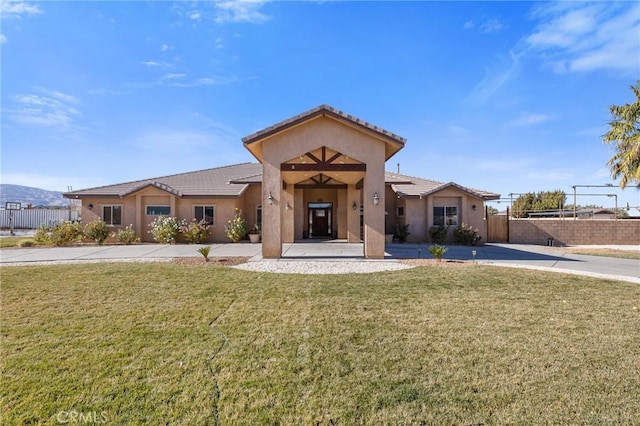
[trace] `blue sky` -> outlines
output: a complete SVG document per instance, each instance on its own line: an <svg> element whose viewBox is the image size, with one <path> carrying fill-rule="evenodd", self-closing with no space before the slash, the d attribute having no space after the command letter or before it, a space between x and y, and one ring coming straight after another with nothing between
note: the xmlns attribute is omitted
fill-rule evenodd
<svg viewBox="0 0 640 426"><path fill-rule="evenodd" d="M255 160L243 147L240 137L325 103L405 137L407 146L387 163L387 170L418 176L507 194L559 189L572 193L572 185L612 183L606 164L613 151L601 142L609 119L608 105L633 102L630 86L640 77L640 4L633 2L542 3L534 2L376 2L158 1L30 2L2 0L1 31L2 182L63 191L208 168ZM639 194L635 189L584 188L579 192L616 193L620 204L640 205ZM613 207L612 198L598 196L577 200Z"/></svg>

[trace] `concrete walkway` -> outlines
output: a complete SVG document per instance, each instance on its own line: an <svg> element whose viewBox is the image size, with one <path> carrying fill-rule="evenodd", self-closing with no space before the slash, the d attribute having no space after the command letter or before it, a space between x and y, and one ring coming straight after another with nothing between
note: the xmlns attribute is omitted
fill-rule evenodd
<svg viewBox="0 0 640 426"><path fill-rule="evenodd" d="M640 283L640 261L596 256L577 255L561 248L511 244L488 244L478 247L450 246L445 258L468 261L475 259L477 263L578 274ZM87 246L50 248L0 249L0 266L64 261L77 263L103 261L120 261L131 260L146 261L185 257L199 257L198 249L204 245L182 245L138 244L140 245ZM336 240L320 242L301 242L293 244L283 244L283 257L278 262L293 261L369 261L363 257L363 245ZM251 257L250 261L262 261L260 244L241 243L229 244L208 244L211 248L210 257L232 257L236 256ZM428 249L430 244L387 244L385 261L396 262L400 259L432 258ZM637 250L638 246L631 246L630 250Z"/></svg>

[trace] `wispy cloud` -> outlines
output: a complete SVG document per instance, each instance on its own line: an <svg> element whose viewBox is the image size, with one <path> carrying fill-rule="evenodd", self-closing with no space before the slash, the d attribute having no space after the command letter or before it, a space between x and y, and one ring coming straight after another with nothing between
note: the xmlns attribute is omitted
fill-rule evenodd
<svg viewBox="0 0 640 426"><path fill-rule="evenodd" d="M0 44L3 44L7 42L7 39L5 35L0 33Z"/></svg>
<svg viewBox="0 0 640 426"><path fill-rule="evenodd" d="M216 11L215 21L219 23L224 23L229 22L236 23L241 22L260 23L269 19L268 15L262 13L260 9L263 7L266 2L265 0L223 0L215 3Z"/></svg>
<svg viewBox="0 0 640 426"><path fill-rule="evenodd" d="M180 79L186 77L186 74L182 73L168 73L170 74L166 74L161 77L162 80L173 79Z"/></svg>
<svg viewBox="0 0 640 426"><path fill-rule="evenodd" d="M174 9L179 16L192 22L213 21L220 24L231 23L262 23L268 20L270 17L261 10L269 0L219 0L211 2L194 2L187 4L178 4L174 5Z"/></svg>
<svg viewBox="0 0 640 426"><path fill-rule="evenodd" d="M464 101L471 104L483 104L489 100L499 89L509 81L518 73L520 68L519 61L519 57L514 51L510 51L508 59L503 59L502 64L494 69L487 70L484 77L472 90Z"/></svg>
<svg viewBox="0 0 640 426"><path fill-rule="evenodd" d="M534 9L533 17L539 21L534 32L526 38L526 44L531 50L542 54L548 66L557 72L584 72L598 70L612 70L630 73L637 73L639 68L638 56L640 51L640 4L634 2L624 3L592 2L584 3L564 2L560 4L555 3L545 4Z"/></svg>
<svg viewBox="0 0 640 426"><path fill-rule="evenodd" d="M42 88L35 88L41 94L19 94L12 97L13 106L5 111L8 118L16 123L28 126L41 127L61 127L66 128L71 126L75 118L81 115L80 111L76 107L80 102L76 97L56 91Z"/></svg>
<svg viewBox="0 0 640 426"><path fill-rule="evenodd" d="M10 19L19 18L22 16L28 16L42 14L43 12L39 5L32 3L19 0L4 0L0 2L0 16L4 19Z"/></svg>
<svg viewBox="0 0 640 426"><path fill-rule="evenodd" d="M504 27L504 25L497 19L493 18L482 23L479 28L480 32L485 33L492 33L501 31Z"/></svg>
<svg viewBox="0 0 640 426"><path fill-rule="evenodd" d="M164 52L169 50L173 48L172 47L166 44L162 44L160 50Z"/></svg>
<svg viewBox="0 0 640 426"><path fill-rule="evenodd" d="M516 126L529 126L543 123L554 119L554 116L546 114L538 114L524 113L510 123L511 125Z"/></svg>
<svg viewBox="0 0 640 426"><path fill-rule="evenodd" d="M505 26L499 19L496 18L486 19L477 25L474 21L470 20L465 22L462 29L469 30L477 27L479 32L487 34L490 33L498 32L505 28Z"/></svg>
<svg viewBox="0 0 640 426"><path fill-rule="evenodd" d="M195 80L186 82L177 82L169 84L175 87L185 87L208 86L230 84L239 81L238 77L232 76L211 76L209 77L199 78Z"/></svg>

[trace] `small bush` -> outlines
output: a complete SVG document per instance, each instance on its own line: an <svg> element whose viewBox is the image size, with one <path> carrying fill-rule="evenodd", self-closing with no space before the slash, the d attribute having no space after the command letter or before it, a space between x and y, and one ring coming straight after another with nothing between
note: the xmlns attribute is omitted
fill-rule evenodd
<svg viewBox="0 0 640 426"><path fill-rule="evenodd" d="M468 245L476 245L481 238L479 234L479 230L476 228L475 230L472 226L468 226L463 223L461 225L453 230L453 235L456 242L461 244Z"/></svg>
<svg viewBox="0 0 640 426"><path fill-rule="evenodd" d="M64 246L69 245L75 241L81 238L82 234L82 228L80 224L76 222L65 221L57 224L52 228L49 236L51 243L56 246Z"/></svg>
<svg viewBox="0 0 640 426"><path fill-rule="evenodd" d="M176 239L180 232L181 226L186 226L186 222L184 220L180 221L174 217L164 217L160 216L148 225L152 229L148 232L153 235L154 240L161 243L170 244L175 243Z"/></svg>
<svg viewBox="0 0 640 426"><path fill-rule="evenodd" d="M403 243L406 242L406 237L411 234L408 232L409 224L403 225L396 224L393 230L394 238Z"/></svg>
<svg viewBox="0 0 640 426"><path fill-rule="evenodd" d="M131 224L126 227L115 232L113 232L111 236L121 243L127 245L140 241L133 229L133 225Z"/></svg>
<svg viewBox="0 0 640 426"><path fill-rule="evenodd" d="M24 248L32 247L36 245L36 242L33 240L23 240L18 243L19 247Z"/></svg>
<svg viewBox="0 0 640 426"><path fill-rule="evenodd" d="M440 261L447 252L449 248L437 244L429 247L429 251L433 256L433 257L439 261Z"/></svg>
<svg viewBox="0 0 640 426"><path fill-rule="evenodd" d="M197 250L204 258L207 263L209 260L209 255L211 248L210 246L206 246L202 247Z"/></svg>
<svg viewBox="0 0 640 426"><path fill-rule="evenodd" d="M237 242L245 238L248 233L247 223L243 216L242 211L236 207L234 218L228 221L227 225L225 227L226 234L233 242Z"/></svg>
<svg viewBox="0 0 640 426"><path fill-rule="evenodd" d="M429 232L433 243L438 244L442 244L446 241L449 227L450 226L441 225L439 226L434 226L430 228Z"/></svg>
<svg viewBox="0 0 640 426"><path fill-rule="evenodd" d="M34 236L34 241L39 244L44 245L51 244L51 240L50 236L52 227L46 224L40 224L37 229Z"/></svg>
<svg viewBox="0 0 640 426"><path fill-rule="evenodd" d="M109 230L107 224L101 220L97 220L86 224L84 228L84 235L88 238L94 241L99 245L102 245L109 235Z"/></svg>
<svg viewBox="0 0 640 426"><path fill-rule="evenodd" d="M210 225L205 219L198 221L194 219L189 224L185 224L180 227L180 232L189 242L198 244L204 241L208 238Z"/></svg>

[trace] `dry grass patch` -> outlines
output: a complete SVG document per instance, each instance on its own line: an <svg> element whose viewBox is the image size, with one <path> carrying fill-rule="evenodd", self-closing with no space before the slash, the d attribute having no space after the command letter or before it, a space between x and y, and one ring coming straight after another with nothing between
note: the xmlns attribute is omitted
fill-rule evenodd
<svg viewBox="0 0 640 426"><path fill-rule="evenodd" d="M640 260L640 251L624 250L602 248L596 249L585 248L579 247L581 248L575 247L577 248L567 248L562 250L575 254L586 255L609 257L617 258L628 259Z"/></svg>
<svg viewBox="0 0 640 426"><path fill-rule="evenodd" d="M640 420L640 358L640 285L577 276L483 266L421 267L393 273L300 276L242 271L219 266L197 267L173 263L121 264L100 264L2 268L2 424L56 423L60 411L97 412L116 424L423 424L637 424Z"/></svg>

